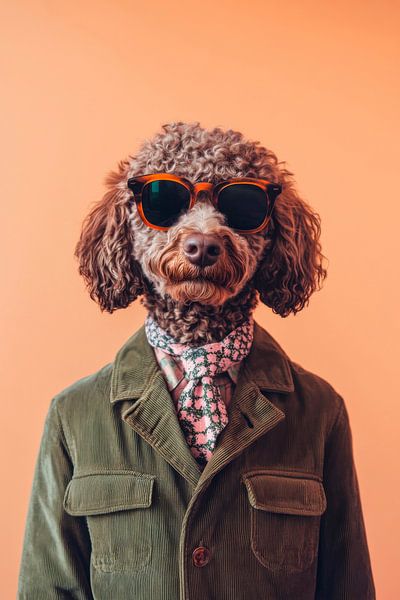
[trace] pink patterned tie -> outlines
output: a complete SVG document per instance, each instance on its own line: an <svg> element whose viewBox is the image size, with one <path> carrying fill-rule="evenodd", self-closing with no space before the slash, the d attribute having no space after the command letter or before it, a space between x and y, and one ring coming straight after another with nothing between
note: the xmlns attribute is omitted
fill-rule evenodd
<svg viewBox="0 0 400 600"><path fill-rule="evenodd" d="M160 327L149 314L145 321L145 328L148 341L154 348L160 348L165 352L179 358L187 383L180 396L177 403L177 415L189 446L200 466L204 467L210 459L214 451L218 435L228 423L228 417L226 408L221 396L218 386L214 385L214 376L225 371L233 365L243 360L249 353L253 340L254 321L252 317L228 334L222 341L194 347L187 344L181 344Z"/></svg>

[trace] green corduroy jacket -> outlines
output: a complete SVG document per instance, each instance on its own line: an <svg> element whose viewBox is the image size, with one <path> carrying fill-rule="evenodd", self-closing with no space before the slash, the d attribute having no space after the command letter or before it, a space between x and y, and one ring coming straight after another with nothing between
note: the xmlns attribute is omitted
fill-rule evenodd
<svg viewBox="0 0 400 600"><path fill-rule="evenodd" d="M133 334L116 354L115 360L59 392L50 403L36 464L26 524L17 598L31 600L69 599L124 600L370 600L376 597L352 447L352 436L345 402L329 383L291 360L274 338L256 323L252 350L242 364L229 412L229 422L218 438L213 457L202 472L187 445L170 395L143 327Z"/></svg>

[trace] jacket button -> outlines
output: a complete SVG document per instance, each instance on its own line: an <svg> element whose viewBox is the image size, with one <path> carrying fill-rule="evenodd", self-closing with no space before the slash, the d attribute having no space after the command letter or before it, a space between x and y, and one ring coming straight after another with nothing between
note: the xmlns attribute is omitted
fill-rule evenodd
<svg viewBox="0 0 400 600"><path fill-rule="evenodd" d="M198 546L193 552L192 556L193 564L198 567L200 567L204 566L209 562L210 556L210 552L208 548L203 546Z"/></svg>

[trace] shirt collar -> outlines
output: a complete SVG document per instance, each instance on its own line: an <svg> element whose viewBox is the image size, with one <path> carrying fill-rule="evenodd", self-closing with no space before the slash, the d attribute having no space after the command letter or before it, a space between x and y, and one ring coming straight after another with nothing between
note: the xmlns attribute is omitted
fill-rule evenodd
<svg viewBox="0 0 400 600"><path fill-rule="evenodd" d="M140 398L150 381L160 369L152 348L147 340L144 324L140 329L130 336L116 354L112 367L112 372L110 396L110 401L114 402L129 398ZM249 354L242 362L249 378L261 389L285 393L294 391L294 384L291 372L289 357L278 343L268 332L255 322L253 343Z"/></svg>

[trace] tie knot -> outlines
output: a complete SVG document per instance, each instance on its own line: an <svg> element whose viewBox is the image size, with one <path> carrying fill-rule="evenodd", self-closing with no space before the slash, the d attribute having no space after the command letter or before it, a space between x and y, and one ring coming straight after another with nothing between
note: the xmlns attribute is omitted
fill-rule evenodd
<svg viewBox="0 0 400 600"><path fill-rule="evenodd" d="M197 348L185 352L179 357L187 379L196 379L206 377L213 377L216 375L225 371L235 363L229 356L228 351L225 355L225 348L221 348L221 351L208 352L202 348Z"/></svg>

